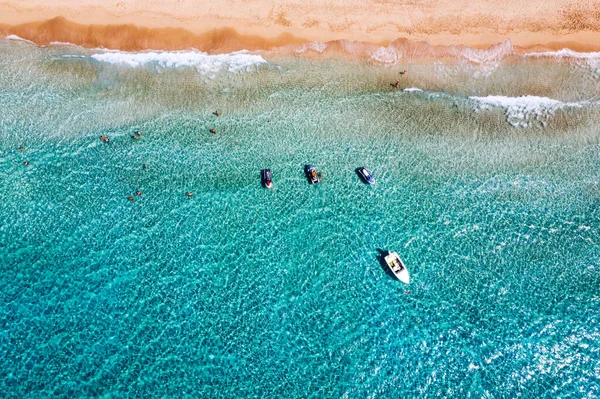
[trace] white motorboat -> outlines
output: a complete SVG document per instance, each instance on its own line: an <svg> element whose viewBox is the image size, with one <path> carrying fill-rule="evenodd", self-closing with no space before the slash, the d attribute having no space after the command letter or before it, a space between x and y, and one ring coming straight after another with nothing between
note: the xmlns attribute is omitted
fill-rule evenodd
<svg viewBox="0 0 600 399"><path fill-rule="evenodd" d="M384 258L387 265L396 277L401 281L407 284L409 283L410 279L409 273L407 269L397 253L395 252L388 251L388 254Z"/></svg>

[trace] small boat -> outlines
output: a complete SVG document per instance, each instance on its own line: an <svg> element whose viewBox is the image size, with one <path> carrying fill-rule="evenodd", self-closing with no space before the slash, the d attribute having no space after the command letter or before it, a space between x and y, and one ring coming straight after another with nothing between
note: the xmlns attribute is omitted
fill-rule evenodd
<svg viewBox="0 0 600 399"><path fill-rule="evenodd" d="M319 175L316 170L312 165L306 165L304 169L305 173L310 184L315 184L319 183L320 179L319 180Z"/></svg>
<svg viewBox="0 0 600 399"><path fill-rule="evenodd" d="M388 254L384 258L387 265L396 277L401 281L407 284L409 283L410 277L407 269L400 258L398 254L395 252L388 251Z"/></svg>
<svg viewBox="0 0 600 399"><path fill-rule="evenodd" d="M272 173L270 169L263 169L261 174L262 176L262 184L263 184L265 188L272 188Z"/></svg>
<svg viewBox="0 0 600 399"><path fill-rule="evenodd" d="M364 167L360 167L356 169L356 172L364 183L371 185L375 183L375 179L374 178L368 170Z"/></svg>

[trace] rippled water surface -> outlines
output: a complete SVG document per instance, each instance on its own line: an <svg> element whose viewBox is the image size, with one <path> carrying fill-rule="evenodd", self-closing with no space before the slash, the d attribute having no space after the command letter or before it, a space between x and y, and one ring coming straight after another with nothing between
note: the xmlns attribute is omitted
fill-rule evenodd
<svg viewBox="0 0 600 399"><path fill-rule="evenodd" d="M91 56L95 52L70 46L40 48L6 39L0 42L0 387L1 397L307 397L320 398L491 397L600 397L600 235L600 143L597 70L582 62L513 58L490 66L459 63L409 63L410 75L399 77L397 68L359 62L264 55L267 62L221 60L207 67L205 58L178 67L157 61L133 65L105 62ZM410 286L392 279L378 263L378 248L398 251L412 275ZM309 162L324 174L322 184L309 186L301 169ZM529 94L538 100L491 104L472 98L491 96L511 98ZM362 184L353 169L367 165L378 181L373 187ZM260 169L273 169L274 190L260 187ZM130 137L138 129L144 133L137 141ZM110 137L110 145L99 140L100 134Z"/></svg>

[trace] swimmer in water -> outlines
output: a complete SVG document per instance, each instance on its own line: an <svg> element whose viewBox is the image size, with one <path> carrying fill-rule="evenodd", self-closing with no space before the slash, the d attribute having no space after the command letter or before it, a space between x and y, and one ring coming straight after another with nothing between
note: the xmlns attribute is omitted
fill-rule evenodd
<svg viewBox="0 0 600 399"><path fill-rule="evenodd" d="M135 132L136 135L141 136L142 136L141 130L140 132L139 130Z"/></svg>
<svg viewBox="0 0 600 399"><path fill-rule="evenodd" d="M216 134L216 130L217 129L214 128L210 129L210 132L214 134L215 132Z"/></svg>
<svg viewBox="0 0 600 399"><path fill-rule="evenodd" d="M219 116L222 114L218 111L216 111L212 113L215 114L213 115Z"/></svg>
<svg viewBox="0 0 600 399"><path fill-rule="evenodd" d="M138 190L139 191L136 191L135 195L137 196L141 196L142 194L142 192Z"/></svg>
<svg viewBox="0 0 600 399"><path fill-rule="evenodd" d="M111 142L110 141L106 136L102 135L101 134L100 139L107 143Z"/></svg>
<svg viewBox="0 0 600 399"><path fill-rule="evenodd" d="M19 150L21 152L25 151L24 150L24 147L19 147L18 151Z"/></svg>
<svg viewBox="0 0 600 399"><path fill-rule="evenodd" d="M187 192L184 194L188 197L190 197L194 195L196 193L194 192Z"/></svg>
<svg viewBox="0 0 600 399"><path fill-rule="evenodd" d="M24 163L24 166L28 166L29 164L28 160L27 162L26 160Z"/></svg>
<svg viewBox="0 0 600 399"><path fill-rule="evenodd" d="M132 135L132 139L137 140L138 137L136 135Z"/></svg>
<svg viewBox="0 0 600 399"><path fill-rule="evenodd" d="M143 169L147 169L147 166L144 162L143 167Z"/></svg>
<svg viewBox="0 0 600 399"><path fill-rule="evenodd" d="M130 201L134 201L134 197L128 197L127 199Z"/></svg>

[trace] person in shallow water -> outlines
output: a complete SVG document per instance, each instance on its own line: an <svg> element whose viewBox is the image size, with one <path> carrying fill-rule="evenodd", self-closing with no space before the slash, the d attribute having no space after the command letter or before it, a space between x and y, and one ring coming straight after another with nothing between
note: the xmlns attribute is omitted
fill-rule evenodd
<svg viewBox="0 0 600 399"><path fill-rule="evenodd" d="M101 134L100 139L107 143L111 142L110 141L106 136L102 135Z"/></svg>
<svg viewBox="0 0 600 399"><path fill-rule="evenodd" d="M407 74L407 70L404 70L399 72L400 75L404 75Z"/></svg>
<svg viewBox="0 0 600 399"><path fill-rule="evenodd" d="M217 111L213 112L214 115L219 116L221 115L219 111Z"/></svg>

